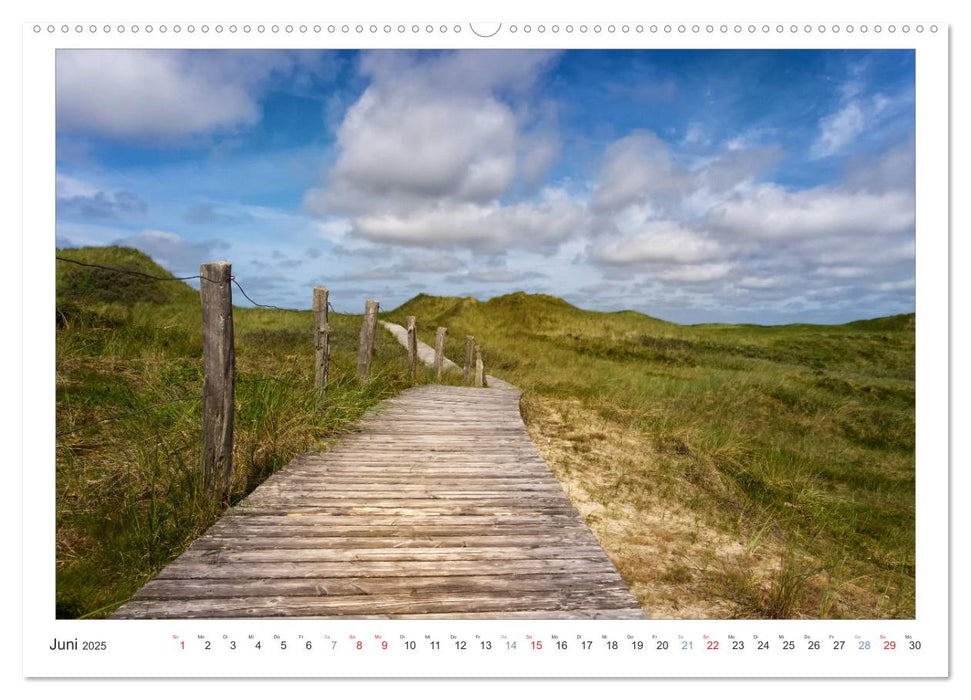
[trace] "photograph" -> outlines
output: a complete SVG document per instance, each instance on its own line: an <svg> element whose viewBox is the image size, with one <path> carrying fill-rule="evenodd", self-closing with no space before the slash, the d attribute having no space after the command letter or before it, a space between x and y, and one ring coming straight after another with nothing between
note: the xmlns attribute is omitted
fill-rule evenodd
<svg viewBox="0 0 971 700"><path fill-rule="evenodd" d="M50 613L58 620L180 619L655 620L916 620L916 81L914 48L405 49L57 48L54 57L55 241L56 357L55 597Z"/></svg>

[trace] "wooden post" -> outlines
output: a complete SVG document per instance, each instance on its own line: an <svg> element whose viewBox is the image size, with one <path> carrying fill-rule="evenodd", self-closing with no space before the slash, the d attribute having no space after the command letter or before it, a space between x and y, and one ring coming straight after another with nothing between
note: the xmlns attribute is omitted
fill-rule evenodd
<svg viewBox="0 0 971 700"><path fill-rule="evenodd" d="M407 334L408 368L409 378L411 382L415 382L418 361L417 352L417 340L416 317L407 315L406 320Z"/></svg>
<svg viewBox="0 0 971 700"><path fill-rule="evenodd" d="M438 327L436 333L434 365L436 373L436 381L441 381L443 373L444 363L444 349L445 339L447 331L447 327Z"/></svg>
<svg viewBox="0 0 971 700"><path fill-rule="evenodd" d="M313 291L313 301L315 348L316 352L315 365L315 388L320 398L325 395L329 376L330 351L328 298L329 292L327 286L316 286Z"/></svg>
<svg viewBox="0 0 971 700"><path fill-rule="evenodd" d="M234 416L234 336L232 306L232 288L231 263L227 262L203 263L200 268L200 294L202 306L204 374L202 432L203 448L202 455L203 477L207 492L213 495L219 490L224 501L228 500L232 471L232 459Z"/></svg>
<svg viewBox="0 0 971 700"><path fill-rule="evenodd" d="M473 335L467 335L465 350L465 357L463 379L464 383L468 384L471 383L472 375L473 352L475 343Z"/></svg>
<svg viewBox="0 0 971 700"><path fill-rule="evenodd" d="M480 348L476 344L475 351L475 386L481 388L485 386L484 369Z"/></svg>
<svg viewBox="0 0 971 700"><path fill-rule="evenodd" d="M360 344L357 368L358 381L369 382L371 365L374 350L373 346L376 328L379 302L375 300L366 300L365 312L360 335Z"/></svg>

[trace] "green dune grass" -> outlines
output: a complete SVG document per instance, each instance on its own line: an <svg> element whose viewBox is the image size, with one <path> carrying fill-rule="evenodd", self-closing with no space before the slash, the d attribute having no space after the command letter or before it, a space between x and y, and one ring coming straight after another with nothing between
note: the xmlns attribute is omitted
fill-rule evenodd
<svg viewBox="0 0 971 700"><path fill-rule="evenodd" d="M523 413L534 439L649 614L661 617L792 617L909 618L914 616L915 509L914 462L914 314L830 326L678 325L630 311L603 313L582 310L554 297L516 293L486 301L418 296L385 316L402 323L405 315L416 315L421 338L432 344L436 326L448 326L448 356L460 360L466 334L473 334L482 348L487 371L524 388Z"/></svg>

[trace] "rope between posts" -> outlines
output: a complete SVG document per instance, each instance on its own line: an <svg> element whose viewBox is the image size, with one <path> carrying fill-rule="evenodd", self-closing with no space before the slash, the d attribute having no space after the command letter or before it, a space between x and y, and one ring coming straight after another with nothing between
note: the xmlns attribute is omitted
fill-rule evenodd
<svg viewBox="0 0 971 700"><path fill-rule="evenodd" d="M99 264L84 262L60 256L54 256L57 260L85 267L96 268L143 277L157 281L168 282L194 280L194 279L205 280L212 283L218 283L221 281L211 279L202 275L195 275L180 277L163 277L140 271ZM229 279L240 291L246 299L256 307L280 310L288 310L277 306L259 303L252 299L233 274Z"/></svg>

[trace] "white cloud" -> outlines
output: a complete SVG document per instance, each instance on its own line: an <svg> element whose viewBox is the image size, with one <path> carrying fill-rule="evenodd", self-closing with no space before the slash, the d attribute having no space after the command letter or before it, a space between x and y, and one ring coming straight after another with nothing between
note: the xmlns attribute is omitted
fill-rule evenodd
<svg viewBox="0 0 971 700"><path fill-rule="evenodd" d="M524 93L530 90L537 79L557 57L558 52L534 50L467 50L438 54L431 52L372 51L363 55L360 66L362 74L369 76L375 84L397 85L401 90L412 90L418 95L426 91L457 94L480 94L500 89Z"/></svg>
<svg viewBox="0 0 971 700"><path fill-rule="evenodd" d="M513 248L538 252L554 252L564 240L583 231L588 227L586 213L582 207L559 190L545 190L538 199L511 205L447 202L417 210L360 215L354 219L353 234L375 242L427 247L458 247L484 253L498 253Z"/></svg>
<svg viewBox="0 0 971 700"><path fill-rule="evenodd" d="M781 286L786 282L781 276L772 276L764 277L748 275L736 281L736 285L743 288L759 290L762 289L773 289Z"/></svg>
<svg viewBox="0 0 971 700"><path fill-rule="evenodd" d="M346 218L340 217L334 217L315 222L314 226L317 232L319 238L335 243L345 238L348 233L352 230L352 221Z"/></svg>
<svg viewBox="0 0 971 700"><path fill-rule="evenodd" d="M639 204L661 196L667 197L682 191L684 187L683 177L675 170L670 150L666 143L651 132L639 130L612 143L605 151L603 165L598 185L594 193L593 206L596 211L613 212L633 204Z"/></svg>
<svg viewBox="0 0 971 700"><path fill-rule="evenodd" d="M449 198L469 202L487 202L500 196L508 190L516 174L516 120L510 108L488 97L414 96L372 86L349 111L336 136L341 155L330 175L332 188L323 202L327 207L348 210L367 210L377 197L388 196L400 198Z"/></svg>
<svg viewBox="0 0 971 700"><path fill-rule="evenodd" d="M885 152L875 159L864 155L850 156L846 166L846 184L854 190L864 190L872 192L900 191L913 193L915 184L915 158L916 152L915 141L911 138Z"/></svg>
<svg viewBox="0 0 971 700"><path fill-rule="evenodd" d="M446 275L446 283L512 284L524 280L523 251L548 256L574 249L575 265L592 263L606 281L627 281L629 290L647 283L655 299L713 309L751 296L782 313L813 304L837 284L848 288L900 279L912 250L915 199L905 177L876 177L881 163L860 154L849 159L844 183L798 190L762 180L786 154L770 140L780 135L770 127L750 130L701 151L706 136L696 123L690 126L679 151L652 132L638 129L607 145L593 179L545 189L523 201L517 184L542 182L560 151L555 131L526 124L523 115L529 112L507 96L513 70L528 84L543 72L541 60L526 67L484 65L480 56L441 55L430 62L391 54L364 59L372 84L347 113L338 131L339 153L323 187L306 195L306 205L319 216L340 216L349 226L346 237L393 249L400 246L468 251L512 260L509 268L495 264ZM822 120L812 155L841 152L858 137L869 115L893 111L893 104L848 93L840 111ZM884 156L886 162L907 164L907 148ZM398 272L395 266L370 271L377 276ZM463 82L458 65L470 72Z"/></svg>
<svg viewBox="0 0 971 700"><path fill-rule="evenodd" d="M581 208L548 188L526 202L511 203L507 201L519 179L530 189L538 187L560 151L553 127L532 122L524 102L516 101L548 67L554 53L468 51L437 54L374 52L363 55L360 69L372 82L347 112L337 131L337 157L322 187L307 192L303 202L310 213L322 217L347 217L351 236L397 245L462 247L479 252L500 252L508 247L550 251L575 232Z"/></svg>
<svg viewBox="0 0 971 700"><path fill-rule="evenodd" d="M711 141L703 125L698 122L693 122L688 125L683 137L683 143L698 146L705 145Z"/></svg>
<svg viewBox="0 0 971 700"><path fill-rule="evenodd" d="M912 229L903 229L894 236L862 236L837 240L835 245L833 239L816 239L809 241L803 247L812 251L815 262L827 266L851 266L864 262L869 266L891 266L909 263L912 264L915 258L916 247Z"/></svg>
<svg viewBox="0 0 971 700"><path fill-rule="evenodd" d="M559 149L554 135L544 130L527 130L523 115L494 93L499 89L516 92L526 89L547 66L553 55L546 52L518 52L464 51L429 56L394 52L365 53L360 68L373 82L347 111L337 131L338 156L323 187L308 193L304 204L316 215L375 213L398 216L450 202L485 205L508 193L519 172L533 184L548 170Z"/></svg>
<svg viewBox="0 0 971 700"><path fill-rule="evenodd" d="M783 135L768 126L716 141L697 121L667 134L676 144L640 129L608 143L590 178L548 183L549 173L565 149L557 136L556 107L531 102L553 56L545 53L473 52L381 53L361 54L357 68L370 82L356 98L343 94L331 114L336 140L333 153L318 149L296 171L259 169L259 177L303 184L324 159L328 167L319 187L306 193L304 203L312 217L246 204L252 198L226 190L189 212L192 220L212 226L218 220L237 257L259 264L316 267L323 282L360 280L373 293L388 279L396 292L433 277L455 285L508 287L546 273L567 287L597 291L627 307L621 296L644 292L638 303L689 304L698 309L757 303L782 309L834 304L841 294L881 293L904 299L912 273L914 212L912 142L874 157L869 149L849 149L873 121L900 113L907 101L846 88L839 109L819 121L819 135L809 155L817 158L849 152L840 182L806 190L764 181L785 153L769 140ZM260 118L259 100L275 71L292 70L290 59L274 52L264 65L247 53L113 51L64 53L58 56L58 127L126 140L171 140L250 125ZM193 271L227 244L218 240L188 241L165 229L117 233L107 239L141 248L174 271ZM139 207L125 192L62 176L57 191L74 210L100 215ZM261 241L230 228L228 213L271 235L284 254L276 262L260 256ZM569 157L584 165L602 132L596 132ZM74 242L84 230L71 221L57 227ZM310 262L309 241L318 241L321 259ZM171 221L163 218L143 225L167 229ZM181 187L194 190L190 172ZM162 209L152 197L152 216ZM269 286L283 277L265 277Z"/></svg>
<svg viewBox="0 0 971 700"><path fill-rule="evenodd" d="M549 170L560 154L560 146L556 139L551 136L532 138L522 151L520 168L522 176L528 188L533 189L541 187L545 182Z"/></svg>
<svg viewBox="0 0 971 700"><path fill-rule="evenodd" d="M739 237L749 237L767 240L778 240L817 237L827 238L865 234L895 233L910 230L915 220L914 204L912 192L894 191L882 193L854 192L822 187L799 191L791 191L774 184L764 184L736 194L712 208L709 218L710 224Z"/></svg>
<svg viewBox="0 0 971 700"><path fill-rule="evenodd" d="M446 281L453 284L469 282L492 283L507 283L516 282L528 279L534 279L545 275L534 272L528 274L517 270L502 268L482 268L484 269L470 270L458 275L453 275L446 277Z"/></svg>
<svg viewBox="0 0 971 700"><path fill-rule="evenodd" d="M728 152L752 150L761 143L763 139L770 131L768 128L763 127L761 128L750 128L725 140L724 147Z"/></svg>
<svg viewBox="0 0 971 700"><path fill-rule="evenodd" d="M822 158L836 154L856 139L863 131L865 127L865 121L864 112L857 100L850 102L836 112L823 118L820 122L820 134L811 148L810 154L814 158Z"/></svg>
<svg viewBox="0 0 971 700"><path fill-rule="evenodd" d="M409 256L402 256L392 264L384 266L370 266L336 278L342 280L371 280L411 278L417 275L456 273L465 269L465 263L456 256L438 254L434 256L417 255ZM394 256L394 252L386 251L382 257L390 261ZM352 256L354 251L348 251Z"/></svg>
<svg viewBox="0 0 971 700"><path fill-rule="evenodd" d="M135 194L124 190L107 191L97 189L82 181L70 178L57 178L56 187L56 210L58 219L109 220L127 216L136 216L144 214L147 209L147 204Z"/></svg>
<svg viewBox="0 0 971 700"><path fill-rule="evenodd" d="M865 277L869 272L868 268L861 266L856 266L845 265L841 266L823 266L816 269L813 273L821 276L840 279L849 279Z"/></svg>
<svg viewBox="0 0 971 700"><path fill-rule="evenodd" d="M276 72L292 70L304 61L314 61L311 56L281 52L245 51L108 50L85 49L81 50L58 50L56 61L56 98L58 130L89 133L128 141L177 140L215 130L248 126L257 122L261 115L258 99L267 80Z"/></svg>
<svg viewBox="0 0 971 700"><path fill-rule="evenodd" d="M873 290L880 292L897 292L902 291L909 292L913 292L915 285L915 280L911 278L895 281L881 282L873 285Z"/></svg>
<svg viewBox="0 0 971 700"><path fill-rule="evenodd" d="M595 248L592 253L594 261L608 265L637 265L645 263L674 263L685 264L702 262L712 260L723 253L722 245L694 231L685 228L673 222L660 222L646 225L650 228L644 232L609 242Z"/></svg>
<svg viewBox="0 0 971 700"><path fill-rule="evenodd" d="M714 156L697 161L691 168L692 185L688 189L688 197L695 197L737 189L754 181L780 160L785 155L780 147L771 145L753 144L744 148L731 149L726 146L726 150L718 153Z"/></svg>
<svg viewBox="0 0 971 700"><path fill-rule="evenodd" d="M229 247L228 243L220 240L188 241L174 233L157 230L145 230L135 235L115 240L112 244L137 248L148 255L160 265L172 272L197 272L200 264L211 261L215 252Z"/></svg>
<svg viewBox="0 0 971 700"><path fill-rule="evenodd" d="M101 187L82 179L70 176L58 174L56 177L56 193L58 197L66 198L81 197L92 197L103 191Z"/></svg>
<svg viewBox="0 0 971 700"><path fill-rule="evenodd" d="M854 157L849 164L846 183L798 190L758 179L783 155L780 149L751 139L683 164L661 143L641 132L636 138L621 139L606 150L603 181L592 188L601 205L593 221L598 238L588 245L586 259L599 267L605 280L627 281L662 308L737 310L751 314L755 301L760 310L775 309L778 314L793 314L804 308L822 311L865 288L877 294L906 293L906 285L897 286L896 280L912 275L914 224L914 195L906 176L880 177L878 172L888 164L912 164L912 148L895 149L875 158ZM873 286L886 283L886 290Z"/></svg>
<svg viewBox="0 0 971 700"><path fill-rule="evenodd" d="M57 112L59 129L87 131L124 139L181 137L215 128L252 124L260 118L258 106L243 85L220 81L217 76L199 73L185 54L179 52L127 50L84 50L80 51L59 51L57 59Z"/></svg>
<svg viewBox="0 0 971 700"><path fill-rule="evenodd" d="M723 278L731 272L734 266L730 263L706 263L708 264L690 265L668 268L656 274L656 278L667 281L689 283L689 284L709 282Z"/></svg>
<svg viewBox="0 0 971 700"><path fill-rule="evenodd" d="M437 254L434 256L406 256L402 261L401 265L402 269L409 273L436 273L453 272L464 267L464 262L455 256L447 255Z"/></svg>

